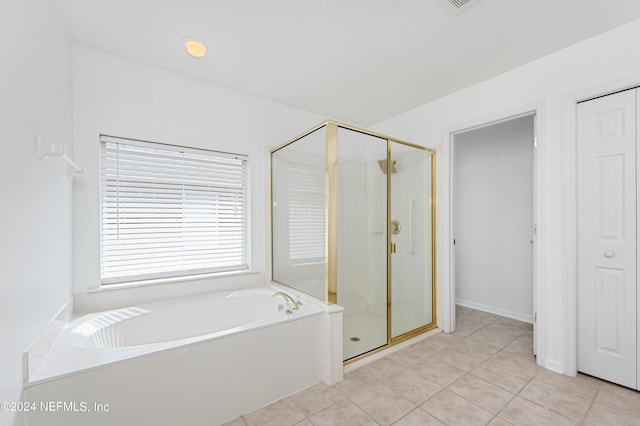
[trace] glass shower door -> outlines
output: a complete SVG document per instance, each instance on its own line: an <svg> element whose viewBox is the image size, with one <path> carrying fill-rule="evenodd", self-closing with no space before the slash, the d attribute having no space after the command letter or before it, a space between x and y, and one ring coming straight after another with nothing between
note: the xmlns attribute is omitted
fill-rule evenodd
<svg viewBox="0 0 640 426"><path fill-rule="evenodd" d="M433 286L433 263L432 169L433 165L431 152L419 148L391 141L390 146L391 172L390 177L390 223L389 234L390 240L391 316L391 339L432 324L434 319Z"/></svg>

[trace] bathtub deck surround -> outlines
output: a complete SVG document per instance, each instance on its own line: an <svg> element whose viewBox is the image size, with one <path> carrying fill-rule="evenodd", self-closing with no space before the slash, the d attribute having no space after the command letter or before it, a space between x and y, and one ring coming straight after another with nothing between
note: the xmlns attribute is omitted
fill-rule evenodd
<svg viewBox="0 0 640 426"><path fill-rule="evenodd" d="M335 305L328 306L271 284L260 287L174 299L83 315L67 323L36 369L26 372L25 401L83 401L109 404L109 414L95 412L80 417L75 413L29 413L29 425L51 424L84 425L89 421L94 425L128 424L136 413L144 412L145 420L157 424L219 424L319 382L334 384L342 379L342 308ZM284 309L282 293L294 304L299 309ZM43 352L42 343L32 345ZM184 408L177 411L175 403Z"/></svg>
<svg viewBox="0 0 640 426"><path fill-rule="evenodd" d="M64 331L67 325L71 320L73 316L73 299L71 298L60 310L45 329L38 334L25 349L23 353L23 383L28 383L31 375L40 368L50 351Z"/></svg>

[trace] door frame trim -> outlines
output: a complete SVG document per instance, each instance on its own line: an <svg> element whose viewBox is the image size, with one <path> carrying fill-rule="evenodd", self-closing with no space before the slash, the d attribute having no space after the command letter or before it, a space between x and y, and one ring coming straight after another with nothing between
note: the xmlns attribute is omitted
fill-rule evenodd
<svg viewBox="0 0 640 426"><path fill-rule="evenodd" d="M563 194L562 209L562 239L564 264L563 271L563 280L565 284L562 289L563 303L563 341L565 342L563 363L564 365L563 374L571 376L577 376L577 336L578 332L577 321L577 251L578 247L577 216L577 110L578 103L640 86L640 77L595 86L571 93L562 98L562 190Z"/></svg>
<svg viewBox="0 0 640 426"><path fill-rule="evenodd" d="M545 304L545 264L544 260L545 246L545 221L543 205L544 171L544 115L545 105L543 101L524 105L467 122L444 128L442 149L444 160L439 164L441 168L441 210L439 216L442 221L439 246L445 248L441 252L440 274L437 281L440 285L438 293L440 306L438 324L446 332L455 331L455 272L453 234L453 221L454 139L456 134L530 115L534 115L534 136L538 138L538 144L534 154L534 221L539 231L535 239L533 268L534 306L537 313L536 333L534 337L535 351L538 364L545 365L546 356Z"/></svg>

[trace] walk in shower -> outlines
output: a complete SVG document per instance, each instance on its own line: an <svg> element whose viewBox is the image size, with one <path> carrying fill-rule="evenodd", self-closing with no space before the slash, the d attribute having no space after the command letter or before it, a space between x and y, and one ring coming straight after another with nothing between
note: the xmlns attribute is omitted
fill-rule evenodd
<svg viewBox="0 0 640 426"><path fill-rule="evenodd" d="M271 262L272 280L308 294L326 303L336 303L344 307L344 361L351 360L435 327L435 226L435 151L344 124L326 121L271 151Z"/></svg>

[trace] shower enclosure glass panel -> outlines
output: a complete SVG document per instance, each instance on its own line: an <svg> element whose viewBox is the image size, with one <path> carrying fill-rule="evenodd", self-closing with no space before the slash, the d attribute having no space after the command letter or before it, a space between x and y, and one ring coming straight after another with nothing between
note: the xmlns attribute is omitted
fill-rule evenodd
<svg viewBox="0 0 640 426"><path fill-rule="evenodd" d="M392 165L390 199L390 211L391 225L389 230L391 245L391 339L433 323L433 241L432 228L433 224L432 207L432 154L427 151L407 145L391 142L390 149Z"/></svg>
<svg viewBox="0 0 640 426"><path fill-rule="evenodd" d="M386 175L387 149L387 140L382 138L338 126L338 139L337 256L337 304L344 306L343 359L347 360L387 344L387 179Z"/></svg>
<svg viewBox="0 0 640 426"><path fill-rule="evenodd" d="M355 127L329 120L271 150L271 280L308 294L328 304L337 303L345 308L343 315L343 360L351 362L370 353L398 343L435 327L434 280L435 275L434 232L435 151Z"/></svg>
<svg viewBox="0 0 640 426"><path fill-rule="evenodd" d="M326 186L325 175L326 153L326 131L325 126L272 153L271 177L272 183L272 274L273 280L292 287L324 301L326 297Z"/></svg>

